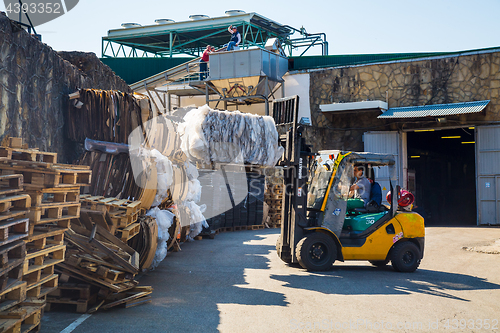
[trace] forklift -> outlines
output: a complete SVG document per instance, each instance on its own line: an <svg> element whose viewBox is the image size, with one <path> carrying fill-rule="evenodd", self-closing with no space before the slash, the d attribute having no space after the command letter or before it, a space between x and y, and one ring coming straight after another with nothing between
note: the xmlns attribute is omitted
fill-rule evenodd
<svg viewBox="0 0 500 333"><path fill-rule="evenodd" d="M302 136L303 128L295 123L280 138L280 144L286 149L279 166L283 167L285 189L282 204L281 231L276 247L278 256L285 262L291 264L297 264L310 271L322 271L330 269L335 261L356 260L363 260L380 267L386 265L390 262L395 270L401 272L414 272L418 267L423 256L425 231L423 218L417 212L412 212L407 200L401 197L400 187L392 184L395 177L391 176L390 193L397 193L387 198L390 205L381 205L381 198L369 201L364 207L347 210L348 194L352 181L354 165L361 165L368 171L373 172L374 168L386 166L395 174L395 156L372 153L334 151L326 159L311 152Z"/></svg>

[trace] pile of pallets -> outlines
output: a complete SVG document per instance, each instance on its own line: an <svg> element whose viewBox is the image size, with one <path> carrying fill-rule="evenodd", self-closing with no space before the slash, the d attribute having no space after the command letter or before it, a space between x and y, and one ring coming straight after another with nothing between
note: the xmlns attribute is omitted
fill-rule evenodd
<svg viewBox="0 0 500 333"><path fill-rule="evenodd" d="M274 228L281 226L282 214L283 188L283 184L279 183L274 183L266 182L266 187L264 195L264 200L267 207L267 215L266 222L269 227Z"/></svg>
<svg viewBox="0 0 500 333"><path fill-rule="evenodd" d="M45 304L44 300L28 300L28 282L23 281L25 272L28 268L32 258L27 255L25 240L29 232L29 221L27 217L31 204L31 199L29 195L21 193L23 189L23 175L19 174L0 175L0 332L15 332L22 330L24 332L35 331L39 329L42 309Z"/></svg>
<svg viewBox="0 0 500 333"><path fill-rule="evenodd" d="M138 218L141 212L141 200L133 201L123 199L119 199L112 197L106 198L102 196L97 196L83 195L80 197L83 208L93 211L107 212L109 216L109 221L107 217L108 230L113 234L120 238L124 243L136 236L140 230L140 223L138 222ZM110 219L111 225L109 222Z"/></svg>
<svg viewBox="0 0 500 333"><path fill-rule="evenodd" d="M0 329L16 332L20 329L24 332L38 329L43 307L46 303L46 296L57 289L59 276L55 271L55 265L65 260L64 232L69 229L71 219L79 217L80 211L80 187L90 185L91 172L87 167L57 163L57 154L28 148L20 138L10 138L8 147L0 146L0 243L1 267L0 280L2 284L0 310Z"/></svg>
<svg viewBox="0 0 500 333"><path fill-rule="evenodd" d="M49 292L57 288L58 276L54 270L55 264L63 262L65 257L64 233L70 226L71 219L79 217L81 204L79 198L81 186L89 186L91 178L91 172L87 167L57 163L57 153L42 152L37 149L30 149L23 145L21 138L10 138L10 147L0 147L0 168L2 175L11 177L15 174L22 174L24 195L27 203L22 203L29 210L28 214L29 222L27 226L26 251L22 280L27 282L27 296L34 299L44 299ZM16 203L15 207L19 207L21 203Z"/></svg>
<svg viewBox="0 0 500 333"><path fill-rule="evenodd" d="M86 221L80 225L75 222L66 233L66 240L68 244L68 249L65 262L58 264L56 269L66 281L72 279L71 283L79 285L73 286L65 285L64 290L73 290L64 292L52 293L46 301L51 304L75 304L77 312L90 312L95 311L100 307L107 309L122 304L130 306L150 302L151 287L138 287L138 282L133 279L139 270L139 254L134 250L99 224ZM80 292L76 296L76 291L81 290L84 283L93 286L83 297Z"/></svg>

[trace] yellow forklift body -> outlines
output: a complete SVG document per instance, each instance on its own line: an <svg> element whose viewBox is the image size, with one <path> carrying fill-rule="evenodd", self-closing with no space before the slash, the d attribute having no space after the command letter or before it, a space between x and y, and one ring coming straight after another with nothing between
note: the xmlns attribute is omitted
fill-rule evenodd
<svg viewBox="0 0 500 333"><path fill-rule="evenodd" d="M394 244L404 239L408 239L425 237L424 219L419 214L410 212L398 212L395 217L388 221L374 232L368 236L364 244L359 247L342 247L344 260L385 260ZM393 226L390 234L387 229L391 225Z"/></svg>
<svg viewBox="0 0 500 333"><path fill-rule="evenodd" d="M387 222L367 237L365 243L361 246L343 246L340 240L329 228L319 227L306 228L306 230L325 233L331 236L341 247L342 255L341 260L363 260L382 261L386 259L393 245L399 241L406 239L419 238L425 237L424 219L419 214L410 212L398 212L396 216ZM390 231L388 231L388 226Z"/></svg>
<svg viewBox="0 0 500 333"><path fill-rule="evenodd" d="M396 241L400 238L396 238L403 233L403 229L397 219L393 218L367 237L365 243L359 247L349 246L351 247L342 247L343 255L345 260L385 260L390 250ZM395 233L388 233L386 228L392 224Z"/></svg>

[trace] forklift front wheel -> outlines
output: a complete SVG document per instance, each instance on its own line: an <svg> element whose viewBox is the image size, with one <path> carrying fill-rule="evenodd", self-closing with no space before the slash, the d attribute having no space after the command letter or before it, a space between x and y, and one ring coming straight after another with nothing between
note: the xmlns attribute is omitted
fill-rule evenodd
<svg viewBox="0 0 500 333"><path fill-rule="evenodd" d="M321 232L314 232L307 235L298 242L296 250L296 253L299 264L304 268L310 271L323 271L328 269L331 267L337 256L337 249L335 243L331 237Z"/></svg>

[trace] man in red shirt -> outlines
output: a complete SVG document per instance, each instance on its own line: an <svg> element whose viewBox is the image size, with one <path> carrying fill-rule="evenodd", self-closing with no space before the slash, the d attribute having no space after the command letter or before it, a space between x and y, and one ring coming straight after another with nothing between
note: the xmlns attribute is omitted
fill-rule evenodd
<svg viewBox="0 0 500 333"><path fill-rule="evenodd" d="M214 52L214 47L207 45L206 49L204 51L200 60L200 80L204 80L208 75L208 68L209 54L213 52Z"/></svg>

